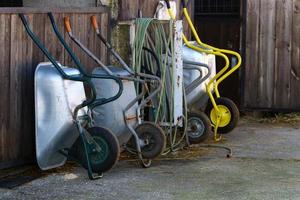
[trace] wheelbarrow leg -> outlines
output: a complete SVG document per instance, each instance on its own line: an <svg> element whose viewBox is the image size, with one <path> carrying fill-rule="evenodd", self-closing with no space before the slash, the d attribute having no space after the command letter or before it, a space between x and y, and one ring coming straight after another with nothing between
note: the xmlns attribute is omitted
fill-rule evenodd
<svg viewBox="0 0 300 200"><path fill-rule="evenodd" d="M103 177L103 173L94 173L92 169L91 164L90 156L88 151L87 142L88 144L84 129L84 128L80 126L82 125L77 124L79 132L80 137L82 141L84 149L84 152L86 156L87 165L88 175L90 180L94 180L99 179Z"/></svg>

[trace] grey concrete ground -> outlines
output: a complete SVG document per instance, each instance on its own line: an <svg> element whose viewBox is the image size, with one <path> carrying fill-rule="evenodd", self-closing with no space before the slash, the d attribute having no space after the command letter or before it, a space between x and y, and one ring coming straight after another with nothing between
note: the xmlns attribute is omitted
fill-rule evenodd
<svg viewBox="0 0 300 200"><path fill-rule="evenodd" d="M151 169L140 169L134 163L122 161L111 171L105 174L103 179L95 181L89 181L85 172L82 168L76 167L59 173L55 173L27 184L14 190L6 190L0 189L0 199L113 199L120 199L124 200L139 199L144 200L151 199L197 199L240 200L248 199L267 200L300 199L300 125L291 126L287 124L282 125L251 123L243 121L234 132L227 136L227 141L223 143L233 148L234 157L230 159L224 158L225 152L221 150L202 150L194 154L195 158L156 161Z"/></svg>

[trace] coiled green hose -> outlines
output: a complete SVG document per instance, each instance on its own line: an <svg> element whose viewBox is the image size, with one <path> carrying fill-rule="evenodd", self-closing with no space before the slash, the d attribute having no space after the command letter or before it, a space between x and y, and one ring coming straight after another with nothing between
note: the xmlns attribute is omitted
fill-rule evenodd
<svg viewBox="0 0 300 200"><path fill-rule="evenodd" d="M185 93L183 90L184 98L184 116L182 116L184 120L184 128L183 133L179 138L178 133L178 124L173 127L174 99L174 81L172 80L173 74L173 68L175 65L175 61L174 54L175 56L174 41L174 22L170 21L166 24L152 18L138 18L136 21L136 29L133 53L133 69L137 72L141 72L141 68L146 65L153 75L159 70L161 73L162 89L154 102L155 114L154 121L158 124L162 126L168 139L168 145L164 153L166 154L177 150L183 142L186 136L187 118L187 107ZM155 65L151 56L144 53L143 48L145 47L150 48L157 56L160 62L160 66ZM139 89L138 85L136 89Z"/></svg>

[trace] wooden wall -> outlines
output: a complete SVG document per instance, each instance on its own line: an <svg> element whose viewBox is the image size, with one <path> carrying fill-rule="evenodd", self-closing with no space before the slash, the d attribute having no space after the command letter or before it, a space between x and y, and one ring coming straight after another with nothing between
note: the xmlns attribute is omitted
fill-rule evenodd
<svg viewBox="0 0 300 200"><path fill-rule="evenodd" d="M246 32L246 56L245 85L243 95L244 101L244 107L248 108L274 110L300 110L300 33L300 0L247 0L247 10L246 15L247 19Z"/></svg>
<svg viewBox="0 0 300 200"><path fill-rule="evenodd" d="M139 8L142 12L143 17L154 17L155 12L159 2L159 0L119 0L119 20L128 20L136 18L138 15L138 10ZM182 19L182 13L181 0L175 0L177 3L177 19ZM190 0L189 5L188 3L188 8L193 19L194 9L194 0ZM187 35L190 35L190 32L186 22L184 20L184 30Z"/></svg>
<svg viewBox="0 0 300 200"><path fill-rule="evenodd" d="M33 81L35 69L39 62L48 61L27 35L19 18L17 13L27 13L31 26L35 32L46 45L57 60L65 65L72 66L73 64L70 58L61 46L55 36L53 32L46 14L49 10L44 9L22 8L0 8L0 42L1 46L0 51L0 111L0 169L34 161L34 148L35 144L34 139L34 135L35 131L34 126L34 83ZM89 17L93 14L97 15L101 24L101 30L106 36L109 16L107 8L90 8L88 9L59 9L53 10L58 25L61 32L64 33L68 43L71 41L66 35L63 26L63 16L70 16L74 34L78 35L83 42L106 62L106 50L99 43L91 27ZM87 57L72 43L72 47L75 51L84 65L90 69L97 65Z"/></svg>

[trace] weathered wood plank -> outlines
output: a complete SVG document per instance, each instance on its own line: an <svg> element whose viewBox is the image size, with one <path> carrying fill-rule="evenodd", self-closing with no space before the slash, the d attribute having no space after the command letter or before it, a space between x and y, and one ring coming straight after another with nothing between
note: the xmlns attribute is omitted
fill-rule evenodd
<svg viewBox="0 0 300 200"><path fill-rule="evenodd" d="M25 45L25 42L23 38L23 30L21 22L18 15L11 15L11 32L10 55L11 53L10 62L10 100L9 105L10 109L9 118L9 127L8 131L10 135L6 139L8 143L6 147L9 149L8 156L11 158L16 158L20 156L19 151L20 153L20 145L22 141L22 137L21 133L26 132L26 130L21 130L22 126L22 121L25 119L22 119L22 95L24 94L22 91L23 87L22 85L22 81L24 78L23 70L26 65L26 58L22 57L23 51L23 45Z"/></svg>
<svg viewBox="0 0 300 200"><path fill-rule="evenodd" d="M122 0L120 1L119 2L119 12L120 10L119 16L119 20L130 20L135 19L138 15L138 9L140 8L139 1L140 0Z"/></svg>
<svg viewBox="0 0 300 200"><path fill-rule="evenodd" d="M140 7L143 12L143 17L154 17L155 12L158 5L159 0L148 0L146 1L140 1Z"/></svg>
<svg viewBox="0 0 300 200"><path fill-rule="evenodd" d="M291 38L292 32L292 0L277 0L276 11L276 36L275 59L275 81L274 104L276 108L280 108L282 109L289 106L291 94L291 82L290 84L291 76L291 42L292 36Z"/></svg>
<svg viewBox="0 0 300 200"><path fill-rule="evenodd" d="M292 56L291 77L291 99L290 106L294 108L300 110L300 102L299 98L300 86L300 33L300 1L298 0L294 0L293 3L293 11L292 40Z"/></svg>
<svg viewBox="0 0 300 200"><path fill-rule="evenodd" d="M247 25L246 30L247 28L246 45L246 64L245 62L246 67L245 72L246 76L244 82L245 80L245 93L244 91L245 98L244 107L252 107L258 105L258 95L257 91L258 85L257 75L259 62L258 63L259 45L259 28L260 4L260 0L248 0L247 5L248 10L246 15L247 21Z"/></svg>
<svg viewBox="0 0 300 200"><path fill-rule="evenodd" d="M20 26L19 28L23 42L22 49L22 59L26 58L25 59L24 63L20 65L22 65L21 94L22 105L21 118L21 132L24 133L16 137L20 137L18 142L22 141L20 145L20 151L18 156L30 160L32 160L34 156L34 138L32 134L35 130L33 125L35 121L34 118L34 90L33 92L34 84L33 82L34 78L33 71L34 73L33 60L33 43L29 40L27 40L27 34L23 31L23 27ZM32 15L28 15L28 19L33 22L34 16ZM20 19L17 20L20 21Z"/></svg>
<svg viewBox="0 0 300 200"><path fill-rule="evenodd" d="M260 29L259 36L259 52L258 57L259 61L259 67L257 75L258 83L259 83L258 88L258 106L265 108L272 108L273 103L274 89L274 82L275 48L275 41L276 35L275 37L276 17L276 0L261 0L260 12L259 31Z"/></svg>
<svg viewBox="0 0 300 200"><path fill-rule="evenodd" d="M290 111L300 110L299 95L300 88L299 84L300 80L299 76L300 72L300 39L299 35L300 27L300 21L299 12L300 2L296 0L261 0L260 8L259 21L257 21L257 16L249 15L253 9L252 4L258 2L254 0L248 0L247 16L246 63L244 97L244 107L249 108L254 108L272 110L292 110ZM257 85L252 82L256 80L259 84ZM257 45L252 44L258 44L259 48L257 50Z"/></svg>
<svg viewBox="0 0 300 200"><path fill-rule="evenodd" d="M102 13L106 13L110 11L111 10L107 7L99 7L79 8L41 8L21 7L3 7L1 8L0 9L0 13L3 14L16 14L20 13L29 14L45 14L49 12L58 13L78 13L85 14Z"/></svg>
<svg viewBox="0 0 300 200"><path fill-rule="evenodd" d="M159 0L146 0L148 1L140 0L120 0L119 3L119 20L123 21L135 19L138 15L139 8L142 12L142 16L144 17L148 17L153 18L156 11L157 5L158 7ZM183 19L182 11L181 0L175 0L177 3L177 19ZM194 2L194 0L190 0L190 2L188 6L188 9L192 19L193 19L194 7L193 8ZM184 18L184 32L189 38L190 36L190 29L188 26L188 24Z"/></svg>
<svg viewBox="0 0 300 200"><path fill-rule="evenodd" d="M102 59L103 57L102 61L103 63L107 63L107 56L106 58L107 52L108 54L107 48L97 37L96 39L97 43L95 44L101 47L97 49L101 50L99 51L101 52L97 52L98 56L99 54ZM107 27L108 27L109 23L108 25L108 15L104 15L100 16L101 18L101 27ZM101 28L101 32L106 39L108 39L108 31L102 28Z"/></svg>
<svg viewBox="0 0 300 200"><path fill-rule="evenodd" d="M10 62L10 52L8 48L10 45L10 15L0 15L0 44L2 44L2 48L0 48L0 86L1 84L0 91L1 98L0 105L0 111L1 109L0 118L0 161L6 159L8 156L8 151L6 147L8 146L8 142L7 139L9 136L8 127L9 129L9 118L7 117L10 112L9 104L10 100L10 94L9 96L10 87L9 80L10 74L10 70L9 66Z"/></svg>

